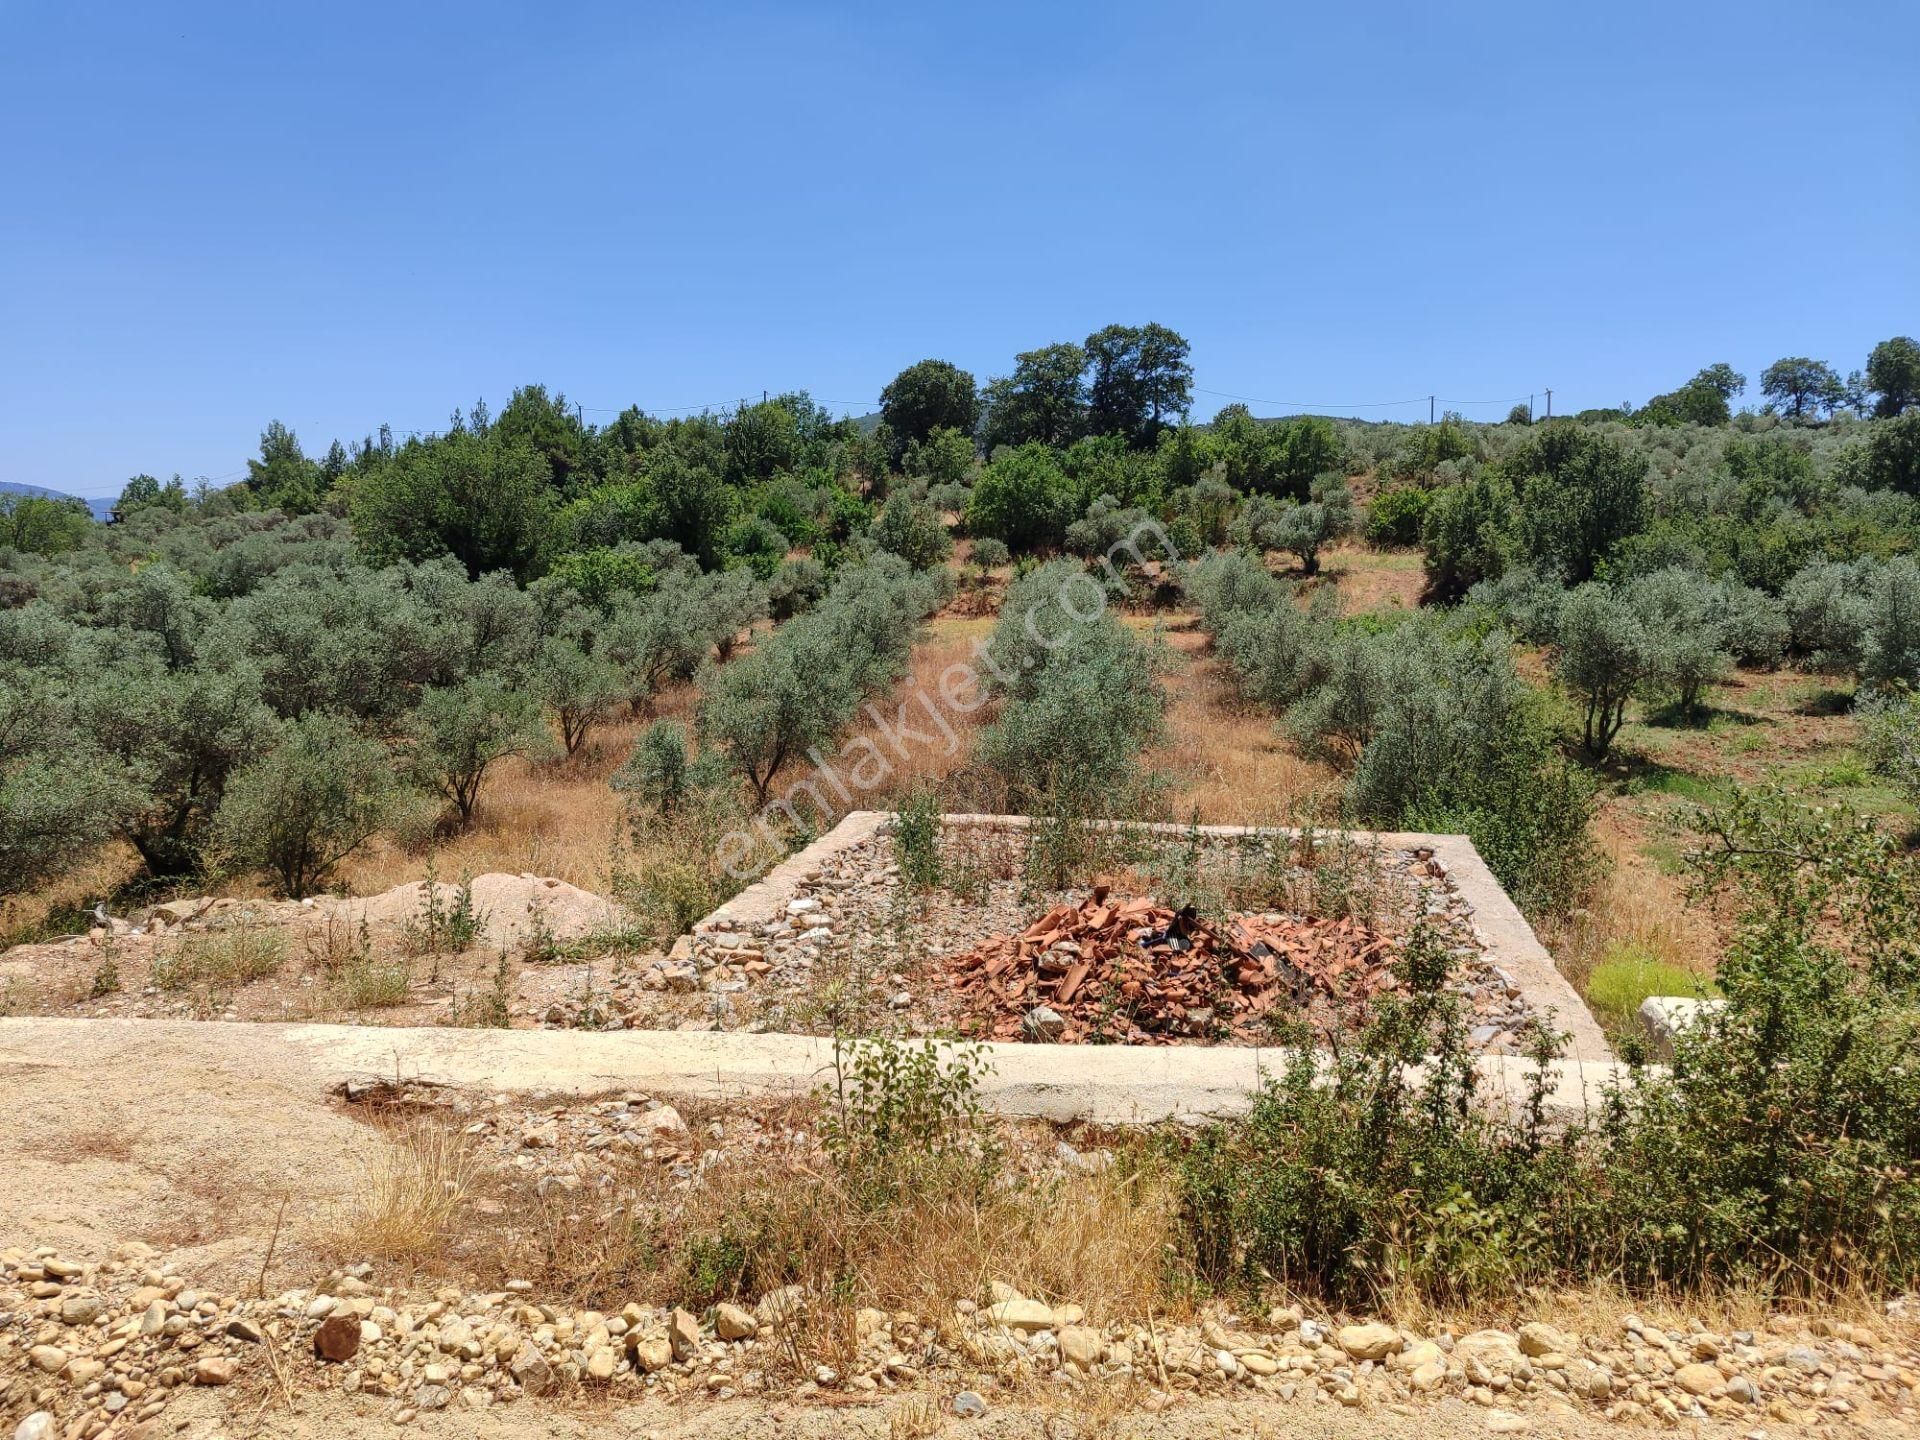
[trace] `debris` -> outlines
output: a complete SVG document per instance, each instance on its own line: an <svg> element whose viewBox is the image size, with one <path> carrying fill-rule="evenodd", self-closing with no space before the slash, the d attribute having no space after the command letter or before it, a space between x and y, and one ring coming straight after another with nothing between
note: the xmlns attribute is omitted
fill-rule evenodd
<svg viewBox="0 0 1920 1440"><path fill-rule="evenodd" d="M1220 1032L1240 1041L1265 1039L1270 1015L1369 997L1398 983L1391 968L1400 955L1396 939L1352 918L1326 919L1273 914L1238 914L1217 925L1200 917L1192 906L1173 909L1149 897L1114 898L1112 881L1100 880L1081 903L1057 905L1018 934L991 936L947 964L962 1007L985 1021L988 1039L1079 1042L1095 1037L1122 1043L1155 1043Z"/></svg>

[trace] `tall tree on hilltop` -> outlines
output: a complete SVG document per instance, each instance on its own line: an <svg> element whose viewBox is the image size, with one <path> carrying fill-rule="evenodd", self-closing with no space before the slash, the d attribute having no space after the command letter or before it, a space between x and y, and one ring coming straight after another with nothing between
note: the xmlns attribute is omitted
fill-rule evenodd
<svg viewBox="0 0 1920 1440"><path fill-rule="evenodd" d="M1093 434L1123 434L1135 448L1152 448L1169 418L1184 415L1191 407L1192 371L1187 340L1166 327L1152 323L1136 327L1110 325L1088 337L1085 346L1091 371L1088 395Z"/></svg>
<svg viewBox="0 0 1920 1440"><path fill-rule="evenodd" d="M947 361L929 358L904 369L880 393L881 410L892 437L892 461L897 467L909 443L924 442L935 428L947 427L972 436L978 423L980 403L973 375Z"/></svg>

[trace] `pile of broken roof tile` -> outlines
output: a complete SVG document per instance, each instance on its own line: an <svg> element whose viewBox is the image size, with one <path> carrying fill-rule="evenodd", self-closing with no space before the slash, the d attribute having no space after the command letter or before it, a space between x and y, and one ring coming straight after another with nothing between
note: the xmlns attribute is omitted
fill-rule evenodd
<svg viewBox="0 0 1920 1440"><path fill-rule="evenodd" d="M1276 1018L1326 1018L1346 1003L1362 1000L1397 984L1391 968L1400 955L1395 939L1353 919L1309 918L1270 912L1233 915L1218 925L1149 897L1115 898L1110 881L1100 881L1083 902L1054 907L1019 934L990 937L946 964L962 1028L983 1039L1150 1044L1197 1040L1256 1042L1271 1039Z"/></svg>

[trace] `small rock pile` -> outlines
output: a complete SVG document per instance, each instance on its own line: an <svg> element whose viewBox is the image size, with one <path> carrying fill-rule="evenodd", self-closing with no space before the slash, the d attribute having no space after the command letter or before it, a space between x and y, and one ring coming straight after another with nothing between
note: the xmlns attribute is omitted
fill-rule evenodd
<svg viewBox="0 0 1920 1440"><path fill-rule="evenodd" d="M1707 1420L1804 1425L1840 1417L1869 1431L1913 1418L1920 1387L1920 1350L1879 1326L1776 1315L1761 1332L1664 1331L1629 1314L1612 1335L1572 1335L1546 1324L1421 1335L1378 1322L1333 1323L1285 1306L1253 1321L1222 1311L1188 1324L1093 1323L1078 1304L1039 1301L1001 1283L934 1316L864 1307L853 1316L854 1353L834 1363L807 1358L814 1297L797 1285L766 1294L752 1307L722 1302L699 1316L684 1307L629 1304L614 1312L539 1303L524 1280L484 1294L443 1287L427 1299L376 1285L368 1265L336 1272L322 1285L255 1301L196 1288L142 1245L92 1266L42 1250L0 1252L0 1407L22 1419L15 1440L144 1440L170 1431L162 1412L182 1387L269 1383L335 1389L360 1398L396 1425L447 1407L478 1410L528 1397L596 1390L682 1399L877 1393L940 1388L955 1415L975 1415L1032 1380L1072 1386L1126 1380L1143 1385L1149 1410L1177 1403L1187 1394L1259 1394L1277 1403L1398 1409L1447 1398L1483 1407L1490 1432L1526 1430L1530 1412L1600 1415L1618 1422Z"/></svg>
<svg viewBox="0 0 1920 1440"><path fill-rule="evenodd" d="M1392 968L1401 953L1397 940L1351 918L1329 919L1270 913L1235 915L1219 926L1148 897L1115 897L1111 880L1101 879L1080 903L1056 905L1018 934L992 936L950 961L952 988L959 994L972 1030L994 1040L1028 1039L1074 1043L1093 1037L1128 1044L1166 1043L1188 1037L1256 1043L1269 1035L1273 1013L1303 1015L1344 1002L1362 1001L1397 984Z"/></svg>

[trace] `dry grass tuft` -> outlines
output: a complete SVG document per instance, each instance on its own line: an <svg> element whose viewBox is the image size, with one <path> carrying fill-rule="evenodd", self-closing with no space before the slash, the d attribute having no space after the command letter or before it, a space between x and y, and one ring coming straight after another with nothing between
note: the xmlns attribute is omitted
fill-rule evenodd
<svg viewBox="0 0 1920 1440"><path fill-rule="evenodd" d="M415 1271L434 1269L453 1253L466 1228L469 1204L481 1187L485 1167L459 1130L430 1117L410 1117L381 1125L374 1153L362 1158L363 1177L342 1212L333 1218L327 1243L340 1254Z"/></svg>

